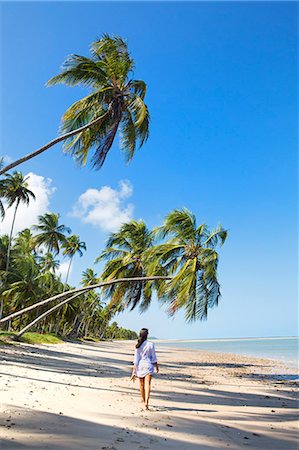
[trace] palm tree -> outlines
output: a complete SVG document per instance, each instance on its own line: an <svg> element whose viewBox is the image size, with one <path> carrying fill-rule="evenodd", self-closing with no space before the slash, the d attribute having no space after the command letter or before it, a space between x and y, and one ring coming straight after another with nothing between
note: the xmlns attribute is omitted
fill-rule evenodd
<svg viewBox="0 0 299 450"><path fill-rule="evenodd" d="M14 310L34 302L39 298L43 290L42 288L43 284L41 279L42 275L40 273L32 255L31 258L14 258L13 264L14 270L14 276L12 281L7 287L2 294L7 301L9 300L9 304Z"/></svg>
<svg viewBox="0 0 299 450"><path fill-rule="evenodd" d="M1 235L0 238L0 271L5 271L5 269L7 261L7 255L9 243L9 236L7 235Z"/></svg>
<svg viewBox="0 0 299 450"><path fill-rule="evenodd" d="M128 50L127 43L121 37L106 35L91 44L91 58L77 55L70 55L64 62L61 73L49 80L47 84L49 86L61 83L71 86L85 86L93 92L75 103L63 114L61 129L62 135L30 154L1 169L0 174L38 155L59 142L64 141L64 150L71 153L79 164L86 164L90 151L93 147L94 152L91 158L91 163L94 168L100 168L103 164L108 153L111 148L118 130L121 130L121 148L125 155L127 161L132 160L137 144L141 147L149 136L149 112L144 100L146 92L146 85L144 81L132 79L134 62Z"/></svg>
<svg viewBox="0 0 299 450"><path fill-rule="evenodd" d="M58 269L60 265L59 261L55 259L52 253L50 252L48 252L43 255L39 256L39 263L42 271L45 272L50 272L55 273L56 269Z"/></svg>
<svg viewBox="0 0 299 450"><path fill-rule="evenodd" d="M10 208L15 204L15 208L14 212L9 239L9 244L8 248L7 257L6 272L8 272L9 268L10 255L12 238L16 215L20 203L25 203L28 207L30 200L30 198L35 199L35 195L32 191L28 189L28 177L24 178L21 172L15 172L11 175L7 174L2 184L3 188L3 193L7 202L7 207Z"/></svg>
<svg viewBox="0 0 299 450"><path fill-rule="evenodd" d="M4 197L4 192L3 179L1 179L0 182L0 216L2 219L3 220L5 215L5 211L4 206L2 202L1 198ZM1 170L3 166L3 162L4 158L2 156L0 159L0 170Z"/></svg>
<svg viewBox="0 0 299 450"><path fill-rule="evenodd" d="M84 286L88 286L93 285L99 282L99 278L95 272L92 268L87 268L84 272L83 270L81 284Z"/></svg>
<svg viewBox="0 0 299 450"><path fill-rule="evenodd" d="M121 226L119 231L111 234L107 242L106 248L94 262L107 261L101 277L102 281L107 281L119 278L126 278L145 277L147 274L146 252L153 246L153 237L143 221L132 220L132 221ZM153 282L137 281L139 282L121 283L114 285L107 286L104 290L106 297L110 299L110 304L115 305L130 306L132 311L138 303L141 310L145 310L150 304L152 292Z"/></svg>
<svg viewBox="0 0 299 450"><path fill-rule="evenodd" d="M63 245L63 255L67 255L70 259L70 260L67 272L65 283L67 283L70 270L73 258L76 253L78 253L81 258L83 255L82 249L86 251L86 245L84 242L80 241L80 237L77 235L70 235L72 236L68 237Z"/></svg>
<svg viewBox="0 0 299 450"><path fill-rule="evenodd" d="M220 288L217 277L218 254L215 249L219 243L220 247L225 241L227 236L227 231L220 226L210 232L205 224L197 225L195 216L186 209L171 211L166 217L163 225L155 230L156 238L170 238L167 242L156 245L151 252L149 273L155 273L156 267L160 264L164 267L168 274L174 276L170 281L161 283L158 295L160 299L170 304L168 311L172 316L179 308L185 308L185 317L187 321L202 320L207 318L208 309L218 304L220 296Z"/></svg>
<svg viewBox="0 0 299 450"><path fill-rule="evenodd" d="M29 255L31 255L31 253L34 249L33 240L33 236L30 229L26 228L18 233L14 241L15 241L12 251L12 252L17 254L20 257L25 257Z"/></svg>
<svg viewBox="0 0 299 450"><path fill-rule="evenodd" d="M60 246L66 242L66 238L65 234L71 232L70 228L66 227L65 225L59 224L59 214L53 213L47 213L38 217L39 224L32 227L35 230L39 232L33 239L35 247L45 246L48 252L52 252L54 256L58 254L60 250Z"/></svg>

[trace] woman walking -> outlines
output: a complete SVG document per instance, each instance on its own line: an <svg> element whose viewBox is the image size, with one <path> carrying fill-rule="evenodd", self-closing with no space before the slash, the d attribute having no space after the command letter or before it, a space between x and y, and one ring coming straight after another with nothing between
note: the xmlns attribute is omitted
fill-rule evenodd
<svg viewBox="0 0 299 450"><path fill-rule="evenodd" d="M136 345L134 360L134 365L132 375L132 379L139 378L141 396L145 406L145 410L149 409L148 405L149 401L151 386L151 379L154 372L154 366L157 374L159 370L154 344L151 342L147 341L148 333L148 329L142 328L139 335L139 338Z"/></svg>

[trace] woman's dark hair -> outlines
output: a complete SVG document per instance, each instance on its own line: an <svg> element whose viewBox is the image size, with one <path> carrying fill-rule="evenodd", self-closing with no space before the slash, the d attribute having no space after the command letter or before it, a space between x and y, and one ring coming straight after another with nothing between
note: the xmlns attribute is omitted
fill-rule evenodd
<svg viewBox="0 0 299 450"><path fill-rule="evenodd" d="M148 334L148 329L144 328L142 328L139 334L139 336L136 346L136 348L139 348L142 344L143 342L147 340Z"/></svg>

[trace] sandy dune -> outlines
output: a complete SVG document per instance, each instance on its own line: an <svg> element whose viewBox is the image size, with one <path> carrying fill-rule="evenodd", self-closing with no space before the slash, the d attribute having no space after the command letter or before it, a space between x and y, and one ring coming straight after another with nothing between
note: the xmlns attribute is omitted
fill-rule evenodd
<svg viewBox="0 0 299 450"><path fill-rule="evenodd" d="M297 449L298 430L296 420L296 385L290 372L290 381L283 380L279 375L285 374L287 369L282 365L266 360L180 349L171 349L158 345L157 350L161 372L153 381L153 393L151 399L151 411L144 412L139 399L138 384L129 380L134 342L103 342L98 343L70 343L53 346L35 346L25 345L0 347L1 366L0 371L1 401L0 434L0 449L105 450L159 450L164 449L203 450L228 448L233 449Z"/></svg>

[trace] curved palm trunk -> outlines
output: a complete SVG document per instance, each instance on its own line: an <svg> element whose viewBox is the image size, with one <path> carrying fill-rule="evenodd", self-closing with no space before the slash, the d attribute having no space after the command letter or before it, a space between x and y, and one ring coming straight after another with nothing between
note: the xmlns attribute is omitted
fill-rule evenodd
<svg viewBox="0 0 299 450"><path fill-rule="evenodd" d="M46 311L30 323L23 328L17 335L17 338L20 338L24 333L50 314L64 305L77 297L83 293L81 292L76 294L71 297L64 300L58 304Z"/></svg>
<svg viewBox="0 0 299 450"><path fill-rule="evenodd" d="M112 102L108 107L107 111L101 116L89 123L75 130L73 130L61 136L57 137L35 151L26 155L23 157L9 164L0 170L0 175L25 162L44 152L58 143L67 139L93 126L98 124L105 119L105 117L111 112L112 106Z"/></svg>
<svg viewBox="0 0 299 450"><path fill-rule="evenodd" d="M18 199L16 205L13 217L9 239L7 254L6 266L5 273L5 283L7 279L7 278L10 260L11 246L13 232L15 221L17 211L20 201L20 199ZM4 300L2 296L1 300L0 311L0 320L2 317L4 304Z"/></svg>
<svg viewBox="0 0 299 450"><path fill-rule="evenodd" d="M71 294L87 292L87 291L114 284L122 282L147 281L162 280L170 280L173 278L169 276L150 276L148 277L144 277L122 278L116 279L105 282L99 283L94 285L86 286L82 288L79 288L65 292L63 292L47 299L41 301L9 315L1 319L0 318L0 323L3 323L7 321L25 313L40 306L48 303Z"/></svg>

